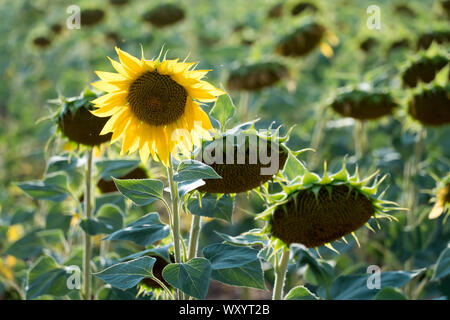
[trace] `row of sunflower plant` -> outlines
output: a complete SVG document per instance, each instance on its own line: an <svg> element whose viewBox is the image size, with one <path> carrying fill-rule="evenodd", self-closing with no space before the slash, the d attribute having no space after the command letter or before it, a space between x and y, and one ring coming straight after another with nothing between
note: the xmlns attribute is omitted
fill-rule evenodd
<svg viewBox="0 0 450 320"><path fill-rule="evenodd" d="M395 203L384 199L378 190L385 177L379 177L377 172L363 179L357 172L349 174L345 161L340 171L330 174L325 163L322 177L308 170L298 157L307 149L296 151L287 147L290 131L281 137L281 127L256 130L257 121L242 123L230 128L236 109L231 99L225 92L202 80L209 70L195 70L195 63L167 59L161 55L152 60L137 58L117 48L119 61L109 59L117 73L96 71L100 79L78 96L71 98L61 97L55 101L60 107L50 118L56 125L58 134L48 145L48 150L60 150L59 145L64 142L65 151L48 159L43 180L19 183L20 188L39 203L40 212L55 229L38 228L7 249L25 260L42 247L48 248L22 277L26 289L22 296L28 299L51 297L77 299L205 299L212 279L232 286L272 290L272 299L321 299L399 295L397 291L370 290L366 284L369 275L358 275L351 287L348 278L335 278L332 264L310 249L325 246L337 252L331 243L338 240L359 242L354 232L364 226L372 230L379 226L378 219L396 220L388 212L402 209ZM265 205L265 211L250 214L262 225L257 229L248 230L236 236L220 233L221 242L206 245L199 253L198 247L202 220L218 219L232 224L236 203L236 193L246 193L258 197ZM301 285L285 289L287 270L301 265L308 265L309 277L317 286L316 293ZM399 287L421 274L423 270L382 272L381 280ZM208 115L203 109L202 103L215 102ZM125 156L138 151L140 160ZM57 215L60 210L74 212L70 215ZM273 277L267 280L267 270L273 270ZM112 144L121 140L120 148Z"/></svg>

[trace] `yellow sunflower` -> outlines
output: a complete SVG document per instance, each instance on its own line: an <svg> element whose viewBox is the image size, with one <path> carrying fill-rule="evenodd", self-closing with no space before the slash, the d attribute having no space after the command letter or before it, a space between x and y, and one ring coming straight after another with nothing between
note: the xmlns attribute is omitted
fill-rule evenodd
<svg viewBox="0 0 450 320"><path fill-rule="evenodd" d="M156 160L161 160L166 167L171 153L190 152L197 137L208 136L208 130L212 129L209 117L200 107L199 102L212 102L225 92L215 87L202 79L210 70L194 70L195 63L179 62L178 59L170 60L163 59L145 60L143 52L141 60L121 50L116 48L120 63L109 58L114 68L118 73L96 71L101 80L93 83L95 87L108 93L92 101L98 109L91 112L96 116L103 117L111 117L105 125L101 134L112 133L111 144L122 137L122 145L121 154L132 153L138 150L142 162L146 163L150 155Z"/></svg>

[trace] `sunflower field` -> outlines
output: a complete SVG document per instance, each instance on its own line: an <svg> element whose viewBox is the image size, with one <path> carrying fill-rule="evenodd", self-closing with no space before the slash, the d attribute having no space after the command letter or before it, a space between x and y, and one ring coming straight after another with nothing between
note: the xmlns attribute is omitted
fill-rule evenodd
<svg viewBox="0 0 450 320"><path fill-rule="evenodd" d="M448 300L450 296L450 0L158 0L152 1L130 0L0 0L0 75L0 300L187 300L378 300Z"/></svg>

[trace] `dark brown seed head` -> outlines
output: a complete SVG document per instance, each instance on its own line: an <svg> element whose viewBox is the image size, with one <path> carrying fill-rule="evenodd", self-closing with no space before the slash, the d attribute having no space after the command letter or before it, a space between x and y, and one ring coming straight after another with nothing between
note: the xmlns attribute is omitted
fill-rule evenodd
<svg viewBox="0 0 450 320"><path fill-rule="evenodd" d="M429 57L423 57L410 65L404 72L402 76L402 80L407 87L416 87L419 81L430 83L435 78L436 74L448 64L448 59L444 56L436 56L431 58Z"/></svg>
<svg viewBox="0 0 450 320"><path fill-rule="evenodd" d="M322 25L313 22L302 26L294 31L294 32L283 38L278 44L276 48L277 53L283 56L305 56L318 47L322 40L325 33L325 29Z"/></svg>
<svg viewBox="0 0 450 320"><path fill-rule="evenodd" d="M363 226L375 212L375 210L370 200L360 193L355 189L351 189L345 185L332 185L330 192L323 186L319 191L316 198L315 194L309 189L301 190L286 204L276 209L271 218L270 225L272 235L289 245L293 243L299 243L309 247L317 247L339 239L344 236L353 232Z"/></svg>
<svg viewBox="0 0 450 320"><path fill-rule="evenodd" d="M143 16L143 20L149 22L154 26L160 28L172 25L184 19L185 15L184 10L176 5L172 4L163 4L147 12Z"/></svg>
<svg viewBox="0 0 450 320"><path fill-rule="evenodd" d="M45 48L49 46L50 46L51 42L52 41L48 38L43 36L40 36L33 39L33 44L38 47L41 48Z"/></svg>
<svg viewBox="0 0 450 320"><path fill-rule="evenodd" d="M267 16L269 19L273 19L278 18L282 16L283 7L283 3L277 3L269 9Z"/></svg>
<svg viewBox="0 0 450 320"><path fill-rule="evenodd" d="M345 117L350 117L361 120L365 120L376 119L386 115L390 114L397 105L389 93L368 92L361 90L354 90L352 91L343 93L336 97L335 101L330 106L338 113Z"/></svg>
<svg viewBox="0 0 450 320"><path fill-rule="evenodd" d="M426 89L419 93L413 96L409 103L409 114L424 125L438 126L448 124L450 123L450 86L445 87L435 86L434 87Z"/></svg>
<svg viewBox="0 0 450 320"><path fill-rule="evenodd" d="M238 148L236 145L233 150L234 160L227 164L227 152L224 140L223 155L223 163L206 163L212 167L223 179L209 179L205 180L205 185L198 188L199 192L222 193L226 194L246 192L258 187L273 178L274 174L270 175L262 175L261 168L270 168L270 163L263 164L258 154L256 154L256 164L251 159L250 152L254 149L249 147L246 143L245 152L245 161L238 162L238 153L243 147ZM277 171L282 169L287 159L287 153L283 147L273 148L278 153L273 156L277 156L278 164ZM267 156L271 157L272 144L267 141Z"/></svg>
<svg viewBox="0 0 450 320"><path fill-rule="evenodd" d="M60 34L62 32L62 28L63 28L61 24L57 23L50 25L50 29L51 29L53 33L58 34Z"/></svg>
<svg viewBox="0 0 450 320"><path fill-rule="evenodd" d="M80 100L69 102L67 102L58 116L57 119L58 126L62 133L71 141L82 145L95 146L111 140L112 132L105 135L99 135L109 118L107 117L96 117L89 111L93 109L93 105L87 100L80 106L75 105L84 102Z"/></svg>
<svg viewBox="0 0 450 320"><path fill-rule="evenodd" d="M118 6L122 6L126 4L128 4L129 0L109 0L111 4L111 5Z"/></svg>
<svg viewBox="0 0 450 320"><path fill-rule="evenodd" d="M309 2L300 2L292 8L291 13L294 16L298 15L302 13L306 10L308 10L312 12L316 12L318 9L315 5Z"/></svg>
<svg viewBox="0 0 450 320"><path fill-rule="evenodd" d="M187 92L183 87L173 80L167 75L162 75L156 72L146 72L134 81L130 86L127 98L130 105L131 110L138 119L148 124L157 126L169 124L177 120L184 114L187 97Z"/></svg>
<svg viewBox="0 0 450 320"><path fill-rule="evenodd" d="M288 75L288 70L284 65L272 62L270 63L259 63L247 66L244 66L232 71L228 80L228 87L232 90L241 90L256 91L273 85Z"/></svg>
<svg viewBox="0 0 450 320"><path fill-rule="evenodd" d="M360 43L360 49L365 52L368 52L379 45L379 41L371 36Z"/></svg>
<svg viewBox="0 0 450 320"><path fill-rule="evenodd" d="M86 10L81 10L80 15L80 22L82 26L91 26L95 25L99 23L103 20L105 14L103 10L99 9L84 9Z"/></svg>
<svg viewBox="0 0 450 320"><path fill-rule="evenodd" d="M425 49L425 50L429 48L433 42L435 42L439 44L449 43L450 41L450 31L432 31L434 32L429 32L421 35L418 40L417 47L419 49Z"/></svg>

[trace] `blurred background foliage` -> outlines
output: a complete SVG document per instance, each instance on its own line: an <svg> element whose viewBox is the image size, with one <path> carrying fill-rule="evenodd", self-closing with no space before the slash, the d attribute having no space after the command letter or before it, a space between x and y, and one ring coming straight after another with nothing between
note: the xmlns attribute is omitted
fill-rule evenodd
<svg viewBox="0 0 450 320"><path fill-rule="evenodd" d="M163 47L167 52L167 57L199 61L198 69L212 69L207 80L227 90L229 75L243 66L268 61L281 63L288 69L288 76L273 86L252 92L229 90L238 111L233 124L260 118L259 126L266 127L273 121L287 128L296 125L288 144L294 149L310 147L319 131L321 138L315 155L303 154L301 158L308 168L320 170L325 159L331 172L340 169L344 157L354 169L356 162L364 175L379 168L381 174L388 174L386 198L404 205L405 197L405 167L413 154L420 126L406 114L409 92L402 85L400 73L405 63L418 52L420 35L436 30L449 32L448 12L443 1L428 1L310 0L315 9L294 10L299 0L229 0L225 1L195 0L172 1L184 11L184 18L172 25L159 29L144 19L148 11L165 1L144 1L130 0L119 6L112 0L60 1L40 0L0 0L0 73L2 77L0 88L0 252L4 272L0 278L0 298L21 298L29 266L44 252L75 264L81 259L80 252L64 253L59 237L69 241L74 211L63 204L45 204L30 199L19 190L15 182L42 178L51 152L45 152L45 145L56 129L49 121L37 122L39 118L49 116L55 107L48 101L62 95L68 97L77 95L96 79L95 70L113 71L106 56L116 59L115 46L140 57L141 45L147 58L156 58ZM416 185L417 208L411 221L406 212L394 213L399 222L381 224L381 230L375 233L360 229L360 250L353 241L348 245L338 244L339 255L325 249L320 251L334 270L333 277L363 270L367 265L376 264L387 270L433 269L439 256L447 246L450 239L450 223L442 217L435 220L427 220L433 194L423 192L437 187L434 177L443 178L450 168L450 129L449 125L428 128L418 174L413 180ZM354 155L353 131L356 121L337 115L329 106L339 87L369 82L373 87L389 90L401 106L393 115L367 122L367 150L360 159ZM311 20L319 21L326 29L334 55L328 56L317 49L303 57L283 57L276 54L275 49L281 38L303 23ZM202 228L200 247L222 240L214 231L235 235L257 226L248 212L262 211L263 205L258 198L240 195L237 200L240 204L231 224L216 220L207 221ZM434 298L448 295L449 287L444 281L430 281L431 277L423 276L403 291L410 298ZM71 14L65 10L74 3L83 10L100 9L100 22L90 25L82 24L80 29L67 29L66 20ZM290 286L302 282L314 287L319 284L303 268L290 268ZM381 30L367 28L367 7L374 4L381 8ZM122 243L110 251L121 257L136 251L136 247ZM125 221L133 221L149 210L132 207ZM61 230L61 234L43 238L37 234L43 230ZM226 287L216 297L236 297ZM268 297L254 292L252 297ZM269 269L266 274L268 280L272 277ZM448 51L448 42L441 45Z"/></svg>

